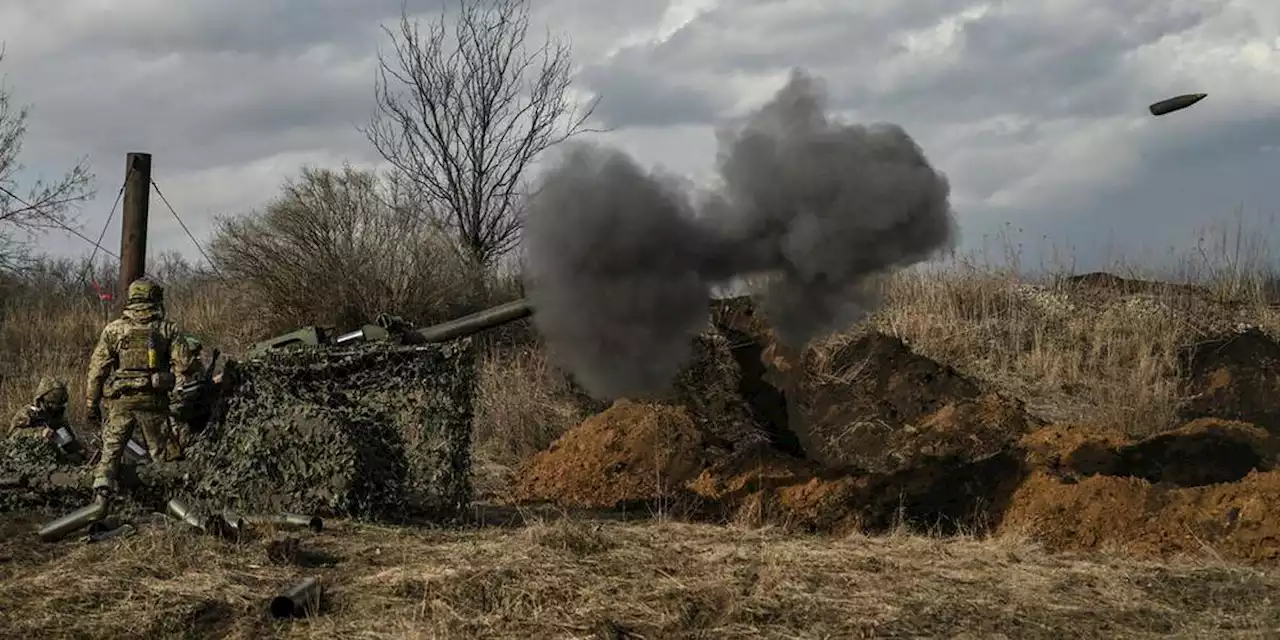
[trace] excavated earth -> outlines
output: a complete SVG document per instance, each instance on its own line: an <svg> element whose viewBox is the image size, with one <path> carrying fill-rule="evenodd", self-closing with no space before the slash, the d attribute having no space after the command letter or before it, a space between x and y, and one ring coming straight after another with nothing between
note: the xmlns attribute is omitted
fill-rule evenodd
<svg viewBox="0 0 1280 640"><path fill-rule="evenodd" d="M1154 557L1207 553L1241 561L1275 563L1280 557L1280 478L1274 404L1279 346L1258 332L1246 332L1188 348L1183 422L1156 436L1137 440L1085 425L1046 424L1028 413L1018 401L992 392L949 367L923 357L892 336L867 331L823 356L822 377L814 374L814 353L796 354L773 342L766 325L746 300L730 300L715 308L714 323L730 350L708 349L709 339L700 340L700 368L731 371L738 398L719 397L720 415L687 400L697 393L679 392L668 398L618 402L566 434L520 469L508 499L517 503L548 503L574 508L661 510L701 519L775 524L816 532L881 532L900 527L943 533L1004 533L1033 536L1052 550L1117 550ZM684 389L697 375L683 377Z"/></svg>

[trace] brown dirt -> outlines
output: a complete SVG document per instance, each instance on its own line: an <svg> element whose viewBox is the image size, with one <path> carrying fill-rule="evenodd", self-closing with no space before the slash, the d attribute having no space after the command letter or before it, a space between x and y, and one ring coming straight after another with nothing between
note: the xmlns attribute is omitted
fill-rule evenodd
<svg viewBox="0 0 1280 640"><path fill-rule="evenodd" d="M1069 426L1051 426L1031 434L1021 440L1031 475L1016 488L997 530L1033 535L1054 550L1116 549L1141 555L1164 556L1179 553L1214 553L1237 560L1268 562L1280 561L1280 521L1274 521L1272 507L1280 487L1280 474L1270 471L1275 465L1275 441L1262 429L1243 423L1201 418L1169 432L1133 442L1111 431Z"/></svg>
<svg viewBox="0 0 1280 640"><path fill-rule="evenodd" d="M997 530L1031 535L1052 550L1117 550L1137 555L1164 557L1177 554L1210 555L1251 562L1273 563L1280 559L1280 516L1275 505L1280 503L1280 472L1252 473L1240 482L1190 488L1156 485L1134 477L1092 476L1071 484L1038 471L1019 486Z"/></svg>
<svg viewBox="0 0 1280 640"><path fill-rule="evenodd" d="M1253 423L1276 435L1280 435L1280 405L1275 400L1280 397L1280 344L1258 329L1250 329L1240 333L1194 345L1186 349L1183 356L1188 399L1180 411L1182 418L1212 417Z"/></svg>
<svg viewBox="0 0 1280 640"><path fill-rule="evenodd" d="M829 468L853 468L886 473L903 467L903 446L925 445L957 454L971 445L970 437L978 434L988 445L1040 425L1039 421L1025 412L1019 401L985 393L977 383L954 369L916 353L896 337L874 332L865 334L829 353L821 365L811 362L817 356L810 354L803 370L831 372L825 375L808 374L790 389L791 423L807 444L808 456ZM912 451L905 455L912 458L920 453ZM975 450L966 455L981 455ZM941 446L948 439L952 445Z"/></svg>
<svg viewBox="0 0 1280 640"><path fill-rule="evenodd" d="M620 400L607 410L566 433L547 450L536 455L519 471L510 496L517 501L554 502L566 507L612 508L644 503L677 493L711 463L708 440L684 407Z"/></svg>
<svg viewBox="0 0 1280 640"><path fill-rule="evenodd" d="M1233 559L1262 562L1280 561L1280 524L1267 524L1280 485L1276 440L1266 431L1249 423L1213 418L1197 418L1172 431L1136 441L1117 432L1080 425L1045 425L1025 412L1020 402L987 391L954 370L915 353L893 337L870 332L827 354L822 370L834 373L830 378L799 381L776 367L752 371L738 358L737 383L788 379L785 400L791 408L782 427L807 433L810 447L820 435L823 455L793 456L771 442L731 447L709 430L706 404L621 403L568 432L556 445L534 459L517 481L517 499L577 507L614 507L676 497L697 502L696 516L756 524L768 523L817 532L884 532L901 526L950 534L983 531L1027 531L1055 549L1093 550L1115 546L1139 554L1204 553L1207 548ZM753 341L745 331L729 341L731 350ZM767 348L753 354L768 357Z"/></svg>

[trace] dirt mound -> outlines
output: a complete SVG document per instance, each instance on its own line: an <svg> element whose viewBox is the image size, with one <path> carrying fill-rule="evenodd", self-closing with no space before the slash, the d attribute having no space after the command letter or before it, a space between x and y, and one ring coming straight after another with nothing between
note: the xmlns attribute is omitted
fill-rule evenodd
<svg viewBox="0 0 1280 640"><path fill-rule="evenodd" d="M937 532L1027 531L1062 549L1095 549L1115 546L1151 555L1200 550L1202 543L1238 559L1275 560L1275 526L1266 523L1277 488L1278 441L1267 430L1238 418L1268 414L1222 411L1222 399L1245 399L1235 405L1266 408L1275 384L1270 368L1280 359L1280 348L1258 333L1199 347L1189 357L1194 379L1209 389L1200 398L1206 409L1173 431L1140 440L1087 426L1046 425L1026 412L1021 402L990 392L954 369L916 353L896 337L866 331L840 343L792 353L773 340L766 323L748 300L734 299L713 304L714 333L704 336L699 360L681 380L681 392L659 403L621 403L570 431L522 472L518 499L582 507L608 507L680 499L694 506L684 512L704 518L774 524L821 532L881 532L901 526Z"/></svg>
<svg viewBox="0 0 1280 640"><path fill-rule="evenodd" d="M1042 472L1031 475L1015 492L998 530L1032 535L1052 550L1116 550L1148 556L1167 556L1180 553L1201 554L1207 551L1238 560L1265 562L1280 561L1280 516L1275 505L1280 504L1280 472L1254 473L1237 482L1190 488L1156 485L1134 477L1094 476L1069 484Z"/></svg>
<svg viewBox="0 0 1280 640"><path fill-rule="evenodd" d="M1021 402L984 392L977 383L950 367L913 352L901 339L879 333L865 333L826 356L825 362L813 362L818 355L810 354L804 368L805 374L790 391L790 422L804 444L808 457L828 468L849 468L889 473L910 466L916 457L983 457L1003 448L1042 423L1024 411Z"/></svg>
<svg viewBox="0 0 1280 640"><path fill-rule="evenodd" d="M987 392L953 370L914 353L899 340L879 334L865 335L831 355L838 371L865 362L867 375L817 381L813 386L780 390L772 382L786 378L762 362L763 351L748 327L730 330L728 359L714 334L703 337L702 359L690 370L704 372L700 387L707 389L706 372L712 369L735 383L714 387L715 405L689 391L699 375L684 376L686 391L665 403L621 403L570 431L519 472L513 497L518 501L552 502L563 506L605 508L680 499L702 516L753 522L773 522L818 531L850 529L884 530L903 524L953 531L981 527L999 509L1022 474L1020 456L1009 453L1025 431L1038 423L1015 401ZM832 430L815 429L809 411L778 413L794 392L806 400L813 391L828 402L817 423ZM792 431L824 436L825 460L785 446ZM738 405L729 396L742 397L748 408L728 421L736 430L707 422ZM763 422L769 438L742 437L753 432L742 421ZM874 424L875 429L848 429L851 420Z"/></svg>
<svg viewBox="0 0 1280 640"><path fill-rule="evenodd" d="M512 491L512 497L519 501L550 501L567 507L616 508L640 505L682 493L684 486L712 462L711 444L686 407L620 400L604 412L591 418L559 439L547 450L538 454L524 466Z"/></svg>
<svg viewBox="0 0 1280 640"><path fill-rule="evenodd" d="M1280 435L1280 404L1275 403L1280 394L1280 344L1258 329L1249 329L1239 333L1191 346L1184 351L1186 392L1190 397L1179 411L1183 419L1210 417L1254 423L1276 435Z"/></svg>
<svg viewBox="0 0 1280 640"><path fill-rule="evenodd" d="M1201 419L1174 430L1116 449L1111 465L1100 473L1107 475L1125 475L1140 478L1152 483L1191 487L1239 481L1255 470L1271 471L1276 463L1275 442L1266 431L1245 423L1220 421L1215 419Z"/></svg>
<svg viewBox="0 0 1280 640"><path fill-rule="evenodd" d="M1056 424L1028 435L1020 444L1024 448L1029 466L1043 470L1062 478L1076 478L1097 475L1118 476L1139 478L1151 483L1191 487L1239 481L1253 471L1271 471L1277 464L1277 441L1264 430L1246 423L1210 419L1193 421L1173 430L1135 442L1128 440L1118 433Z"/></svg>
<svg viewBox="0 0 1280 640"><path fill-rule="evenodd" d="M781 352L749 305L721 303L720 325L733 359L724 357L724 344L710 338L699 371L729 376L730 384L716 384L694 375L684 378L686 391L665 403L621 403L572 430L523 471L518 499L582 507L608 507L680 499L692 506L683 513L709 519L775 524L818 532L882 532L902 526L941 533L1007 531L1029 532L1057 549L1120 548L1154 555L1199 551L1206 545L1234 559L1280 561L1275 548L1277 526L1268 523L1270 505L1280 487L1277 438L1254 424L1212 417L1194 419L1171 431L1141 440L1087 426L1047 425L1027 414L1020 402L989 392L953 369L915 353L898 339L878 333L862 333L835 349L811 350L800 359ZM722 435L754 433L745 420L770 433L767 440ZM733 409L733 417L712 429L716 407ZM803 447L787 450L782 437L792 431ZM710 404L700 393L718 398Z"/></svg>
<svg viewBox="0 0 1280 640"><path fill-rule="evenodd" d="M1279 523L1268 523L1270 506L1280 488L1280 474L1275 474L1276 442L1266 431L1245 423L1200 419L1169 432L1134 442L1112 432L1072 426L1051 426L1032 433L1021 441L1031 474L1013 493L998 530L1031 534L1055 550L1091 550L1115 548L1148 555L1203 552L1207 548L1236 559L1259 561L1280 560Z"/></svg>

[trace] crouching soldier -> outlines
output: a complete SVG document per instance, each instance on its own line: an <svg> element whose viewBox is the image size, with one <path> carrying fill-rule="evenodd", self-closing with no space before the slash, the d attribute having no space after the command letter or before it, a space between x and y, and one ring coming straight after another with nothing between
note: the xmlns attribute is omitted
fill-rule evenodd
<svg viewBox="0 0 1280 640"><path fill-rule="evenodd" d="M90 360L86 388L86 402L90 420L102 422L102 403L106 401L107 414L102 429L102 453L95 473L94 488L99 500L108 500L118 491L117 477L123 449L136 429L142 432L149 454L154 461L166 461L174 458L170 443L170 392L186 383L189 364L182 342L183 333L177 325L165 318L162 286L143 278L130 283L122 316L104 327Z"/></svg>
<svg viewBox="0 0 1280 640"><path fill-rule="evenodd" d="M39 382L32 404L18 410L10 421L9 435L16 438L23 437L47 440L57 447L66 461L75 464L80 464L88 461L89 453L68 423L66 416L66 408L68 400L67 386L63 380L45 375Z"/></svg>
<svg viewBox="0 0 1280 640"><path fill-rule="evenodd" d="M178 459L184 456L193 434L204 426L203 421L207 413L213 381L209 377L202 356L203 344L193 336L182 336L176 339L173 351L175 368L184 372L185 382L175 387L170 398L170 414L169 451L171 459Z"/></svg>

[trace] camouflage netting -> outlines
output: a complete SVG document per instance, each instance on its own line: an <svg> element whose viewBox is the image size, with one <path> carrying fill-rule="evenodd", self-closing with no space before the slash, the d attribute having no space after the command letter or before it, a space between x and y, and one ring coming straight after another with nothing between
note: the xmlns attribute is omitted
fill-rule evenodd
<svg viewBox="0 0 1280 640"><path fill-rule="evenodd" d="M84 472L84 467L77 467L58 463L59 452L52 443L34 438L23 437L0 440L0 497L0 512L49 507L55 509L81 506L91 497L90 476Z"/></svg>
<svg viewBox="0 0 1280 640"><path fill-rule="evenodd" d="M370 344L351 349L284 352L237 367L238 381L221 422L211 425L188 451L186 492L203 503L253 513L285 510L323 515L388 520L453 517L471 501L470 452L475 354L469 339L439 345L405 346Z"/></svg>
<svg viewBox="0 0 1280 640"><path fill-rule="evenodd" d="M0 512L35 510L53 513L60 513L83 506L93 499L92 482L92 464L66 464L54 444L35 438L0 439ZM153 509L167 501L169 494L181 488L182 467L163 468L146 466L137 467L126 463L120 468L120 484L135 498L130 508ZM83 438L93 448L98 446L95 438Z"/></svg>

